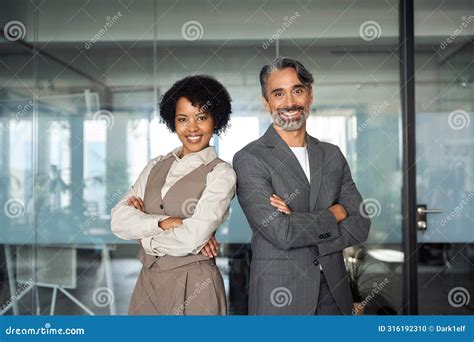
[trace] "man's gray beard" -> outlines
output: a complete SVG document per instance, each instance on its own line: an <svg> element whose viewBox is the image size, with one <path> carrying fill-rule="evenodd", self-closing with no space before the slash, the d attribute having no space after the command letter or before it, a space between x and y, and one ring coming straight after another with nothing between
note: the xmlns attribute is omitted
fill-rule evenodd
<svg viewBox="0 0 474 342"><path fill-rule="evenodd" d="M292 131L300 129L304 125L306 121L309 116L309 111L307 112L303 112L303 114L297 121L287 120L281 117L278 111L274 111L272 115L272 120L275 125L287 131Z"/></svg>

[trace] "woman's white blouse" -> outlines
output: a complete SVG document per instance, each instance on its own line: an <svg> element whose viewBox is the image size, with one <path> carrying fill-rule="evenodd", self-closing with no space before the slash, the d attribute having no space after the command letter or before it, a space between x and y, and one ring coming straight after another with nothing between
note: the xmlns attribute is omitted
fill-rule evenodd
<svg viewBox="0 0 474 342"><path fill-rule="evenodd" d="M182 147L177 148L165 156L160 156L151 160L140 174L136 182L111 211L111 228L114 234L125 240L139 239L147 254L162 256L164 255L181 256L192 254L198 254L202 248L208 241L216 230L227 218L231 201L235 193L236 175L232 167L227 163L219 163L207 176L206 186L201 197L197 203L192 217L183 220L183 224L172 229L166 230L159 228L158 223L170 216L147 214L127 204L127 199L132 196L144 198L146 182L151 170L156 163L172 155L175 159L169 171L161 193L163 198L171 187L180 179L201 165L207 164L216 158L215 148L211 146L198 152L187 154L182 159L178 157Z"/></svg>

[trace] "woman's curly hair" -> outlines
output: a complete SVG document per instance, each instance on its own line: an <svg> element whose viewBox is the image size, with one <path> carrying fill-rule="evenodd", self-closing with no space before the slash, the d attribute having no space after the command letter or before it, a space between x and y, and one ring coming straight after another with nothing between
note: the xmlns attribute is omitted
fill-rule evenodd
<svg viewBox="0 0 474 342"><path fill-rule="evenodd" d="M188 99L194 107L201 108L201 111L212 115L215 125L213 133L218 135L226 130L229 123L231 111L231 99L229 93L223 85L212 77L207 75L196 75L184 78L174 83L172 87L164 94L159 104L160 114L163 121L172 132L176 132L175 122L176 108L176 104L181 97Z"/></svg>

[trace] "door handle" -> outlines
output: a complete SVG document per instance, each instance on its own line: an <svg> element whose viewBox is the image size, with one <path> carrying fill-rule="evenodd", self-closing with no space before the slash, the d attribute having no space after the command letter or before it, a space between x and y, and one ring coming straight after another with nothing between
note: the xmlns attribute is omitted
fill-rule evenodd
<svg viewBox="0 0 474 342"><path fill-rule="evenodd" d="M420 214L440 213L444 212L443 211L442 209L426 209L426 207L418 206L417 211Z"/></svg>
<svg viewBox="0 0 474 342"><path fill-rule="evenodd" d="M417 216L416 214L417 229L423 232L427 230L428 226L427 225L427 219L426 214L431 214L442 213L443 209L428 209L426 205L422 204L418 205L417 206Z"/></svg>

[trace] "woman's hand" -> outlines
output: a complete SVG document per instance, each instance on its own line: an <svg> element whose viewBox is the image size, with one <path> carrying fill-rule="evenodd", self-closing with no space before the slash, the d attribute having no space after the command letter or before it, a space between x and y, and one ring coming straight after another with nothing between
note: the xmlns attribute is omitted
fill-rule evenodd
<svg viewBox="0 0 474 342"><path fill-rule="evenodd" d="M182 219L177 217L171 217L159 222L159 224L158 224L161 229L166 230L174 228L183 224ZM145 212L144 208L144 204L143 200L139 197L132 196L127 201L128 205L132 206L138 210Z"/></svg>
<svg viewBox="0 0 474 342"><path fill-rule="evenodd" d="M273 194L270 198L270 204L274 207L279 211L283 213L288 215L291 214L292 211L291 210L285 202L285 201L275 194Z"/></svg>
<svg viewBox="0 0 474 342"><path fill-rule="evenodd" d="M214 258L216 255L217 257L217 249L219 246L217 243L216 237L214 233L207 243L201 250L201 254L203 254L209 258Z"/></svg>
<svg viewBox="0 0 474 342"><path fill-rule="evenodd" d="M183 222L181 218L175 217L170 217L160 222L159 223L159 227L164 230L167 230L172 229L179 226L183 224Z"/></svg>
<svg viewBox="0 0 474 342"><path fill-rule="evenodd" d="M131 196L132 197L128 198L127 203L129 206L133 206L134 208L143 212L145 212L144 204L143 200L139 197Z"/></svg>
<svg viewBox="0 0 474 342"><path fill-rule="evenodd" d="M202 248L201 253L202 254L210 258L213 258L218 255L217 254L218 244L214 234L210 239L206 245Z"/></svg>

